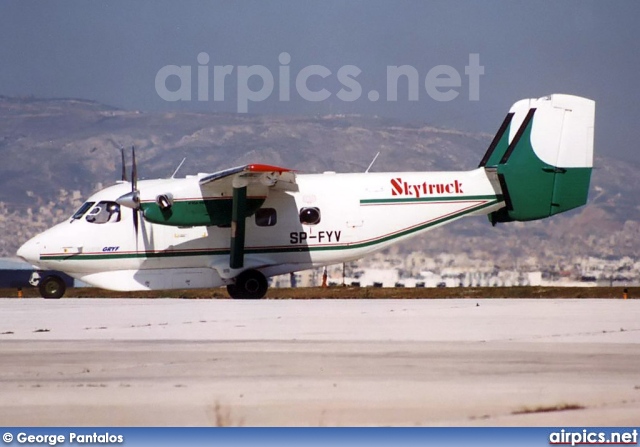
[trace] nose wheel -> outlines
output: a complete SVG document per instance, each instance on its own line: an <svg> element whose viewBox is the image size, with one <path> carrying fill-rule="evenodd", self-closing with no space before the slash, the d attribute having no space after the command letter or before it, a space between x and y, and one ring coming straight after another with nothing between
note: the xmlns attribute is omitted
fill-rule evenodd
<svg viewBox="0 0 640 447"><path fill-rule="evenodd" d="M40 280L38 286L40 294L43 298L48 299L57 299L61 298L64 294L66 290L66 286L63 280L59 277L54 275L50 275Z"/></svg>
<svg viewBox="0 0 640 447"><path fill-rule="evenodd" d="M268 288L268 283L266 277L260 272L256 270L247 270L238 275L235 284L227 285L227 290L230 296L235 299L259 299L264 297Z"/></svg>

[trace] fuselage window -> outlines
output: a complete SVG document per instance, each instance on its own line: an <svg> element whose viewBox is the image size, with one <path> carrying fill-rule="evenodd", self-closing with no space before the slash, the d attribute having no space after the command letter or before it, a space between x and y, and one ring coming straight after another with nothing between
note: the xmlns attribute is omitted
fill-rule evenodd
<svg viewBox="0 0 640 447"><path fill-rule="evenodd" d="M315 225L319 223L321 219L320 209L316 207L306 207L300 209L299 217L300 219L300 223L307 225Z"/></svg>
<svg viewBox="0 0 640 447"><path fill-rule="evenodd" d="M277 222L277 211L273 208L261 208L256 211L255 218L256 225L263 227L270 226L274 226Z"/></svg>
<svg viewBox="0 0 640 447"><path fill-rule="evenodd" d="M76 220L81 218L94 204L96 202L85 202L74 214L72 217L72 220Z"/></svg>
<svg viewBox="0 0 640 447"><path fill-rule="evenodd" d="M101 224L108 223L119 222L121 217L120 214L120 205L115 202L109 201L101 201L87 214L86 218L87 222Z"/></svg>

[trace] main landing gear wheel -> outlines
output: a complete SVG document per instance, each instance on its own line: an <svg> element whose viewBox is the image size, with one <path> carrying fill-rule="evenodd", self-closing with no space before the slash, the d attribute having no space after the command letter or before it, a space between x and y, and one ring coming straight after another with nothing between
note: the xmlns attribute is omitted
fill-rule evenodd
<svg viewBox="0 0 640 447"><path fill-rule="evenodd" d="M236 279L235 284L227 285L227 290L230 296L235 299L259 299L264 297L268 288L268 283L266 277L260 272L256 270L248 270L241 273Z"/></svg>
<svg viewBox="0 0 640 447"><path fill-rule="evenodd" d="M66 286L64 282L60 277L53 275L41 279L38 285L39 291L41 296L46 299L57 299L61 298L64 294L66 290Z"/></svg>

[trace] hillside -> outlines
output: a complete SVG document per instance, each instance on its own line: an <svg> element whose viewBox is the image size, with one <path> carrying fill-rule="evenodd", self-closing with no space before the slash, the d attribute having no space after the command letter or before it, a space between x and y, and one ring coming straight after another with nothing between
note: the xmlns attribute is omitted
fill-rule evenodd
<svg viewBox="0 0 640 447"><path fill-rule="evenodd" d="M52 100L0 97L0 256L13 256L19 245L32 235L67 217L90 193L119 179L120 166L119 147L136 145L140 177L147 178L170 176L183 157L187 158L180 175L203 171L210 172L248 162L259 162L287 166L303 172L339 171L364 171L377 152L382 152L371 171L454 170L475 168L493 136L438 128L422 123L406 124L378 118L358 116L258 116L233 114L175 113L148 113L120 110L93 102L72 99ZM615 258L635 255L640 247L640 181L636 173L639 167L607 156L607 148L596 148L597 154L589 206L539 222L505 224L492 228L485 218L468 218L436 230L399 248L399 252L420 250L430 253L466 253L469 257L486 259L511 265L514 261L547 265L562 265L579 256ZM495 116L496 128L504 117Z"/></svg>

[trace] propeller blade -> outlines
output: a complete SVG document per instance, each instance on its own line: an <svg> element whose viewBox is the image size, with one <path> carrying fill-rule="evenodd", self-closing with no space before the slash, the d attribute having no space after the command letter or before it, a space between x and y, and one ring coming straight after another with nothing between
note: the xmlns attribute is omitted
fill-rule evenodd
<svg viewBox="0 0 640 447"><path fill-rule="evenodd" d="M135 148L136 147L132 146L132 175L131 173L132 179L132 192L138 191L137 190L137 167L135 155Z"/></svg>
<svg viewBox="0 0 640 447"><path fill-rule="evenodd" d="M121 180L126 182L127 180L128 182L126 171L126 165L125 158L124 149L121 145L120 149L121 151Z"/></svg>
<svg viewBox="0 0 640 447"><path fill-rule="evenodd" d="M139 222L139 212L137 209L133 209L133 222L135 235L136 243L136 249L137 247L138 240Z"/></svg>

